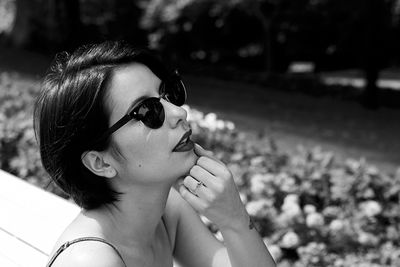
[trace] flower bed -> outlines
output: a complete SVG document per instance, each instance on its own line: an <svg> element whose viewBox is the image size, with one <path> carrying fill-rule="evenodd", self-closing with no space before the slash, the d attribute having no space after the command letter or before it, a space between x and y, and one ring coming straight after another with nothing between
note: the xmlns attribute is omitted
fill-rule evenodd
<svg viewBox="0 0 400 267"><path fill-rule="evenodd" d="M214 151L217 157L227 163L234 176L235 180L247 209L277 262L281 266L400 266L400 169L394 174L385 174L362 160L348 160L344 162L337 162L333 154L319 149L311 149L300 148L296 154L289 154L279 150L273 140L255 133L246 133L238 131L233 123L219 120L215 114L205 114L186 106L194 134L194 139L205 147ZM47 175L41 166L37 147L32 127L32 110L33 102L38 90L38 85L17 86L15 82L19 77L3 73L0 78L0 167L28 181L64 197L62 192L50 183ZM214 225L205 220L211 230L220 238L220 234Z"/></svg>
<svg viewBox="0 0 400 267"><path fill-rule="evenodd" d="M187 107L197 141L215 152L218 157L227 163L234 176L247 210L254 220L260 233L280 266L400 266L400 167L396 174L389 175L381 172L376 168L362 160L349 159L344 162L336 162L333 153L322 151L318 148L311 149L299 148L296 154L289 154L279 151L272 139L237 131L232 123L218 120L215 114L205 114ZM218 231L211 223L206 221L220 239Z"/></svg>
<svg viewBox="0 0 400 267"><path fill-rule="evenodd" d="M33 120L32 116L33 110L33 104L39 89L38 83L27 82L20 82L21 76L4 72L0 74L0 168L17 176L29 182L59 195L65 197L65 194L53 184L51 183L48 175L42 167L33 128Z"/></svg>

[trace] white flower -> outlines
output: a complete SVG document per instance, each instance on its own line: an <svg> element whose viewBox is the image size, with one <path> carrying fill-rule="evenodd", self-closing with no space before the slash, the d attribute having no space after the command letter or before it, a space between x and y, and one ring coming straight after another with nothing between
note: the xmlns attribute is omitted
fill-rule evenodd
<svg viewBox="0 0 400 267"><path fill-rule="evenodd" d="M305 213L308 214L315 213L316 211L316 207L314 205L308 204L303 207L305 208L303 208Z"/></svg>
<svg viewBox="0 0 400 267"><path fill-rule="evenodd" d="M289 177L289 176L287 177L281 181L281 183L280 187L282 191L287 192L293 192L295 188L296 184L295 179L293 177Z"/></svg>
<svg viewBox="0 0 400 267"><path fill-rule="evenodd" d="M257 174L253 176L252 177L250 183L250 190L252 194L258 195L262 194L265 190L266 186L264 176L261 174Z"/></svg>
<svg viewBox="0 0 400 267"><path fill-rule="evenodd" d="M358 235L358 242L363 245L370 245L374 246L378 244L379 242L379 238L369 233L361 231Z"/></svg>
<svg viewBox="0 0 400 267"><path fill-rule="evenodd" d="M201 125L204 127L208 128L211 131L215 131L217 128L217 117L215 113L207 113L209 114L205 115L203 122Z"/></svg>
<svg viewBox="0 0 400 267"><path fill-rule="evenodd" d="M298 216L301 215L301 209L298 203L298 196L294 194L290 194L285 197L282 207L281 206L282 212L286 215L284 216L290 219Z"/></svg>
<svg viewBox="0 0 400 267"><path fill-rule="evenodd" d="M363 202L360 205L361 211L368 217L372 217L377 215L381 213L382 212L382 208L380 204L378 202L371 200Z"/></svg>
<svg viewBox="0 0 400 267"><path fill-rule="evenodd" d="M220 130L224 129L225 127L225 122L222 120L217 120L216 123L216 128Z"/></svg>
<svg viewBox="0 0 400 267"><path fill-rule="evenodd" d="M334 266L336 266L340 267L345 266L346 261L344 259L340 258L336 259L334 261Z"/></svg>
<svg viewBox="0 0 400 267"><path fill-rule="evenodd" d="M239 161L243 159L244 158L244 154L239 152L232 154L231 157L231 161Z"/></svg>
<svg viewBox="0 0 400 267"><path fill-rule="evenodd" d="M310 213L312 214L308 214L306 218L306 225L311 228L314 227L319 227L324 225L324 217L319 213Z"/></svg>
<svg viewBox="0 0 400 267"><path fill-rule="evenodd" d="M341 211L339 207L333 206L329 206L325 208L322 212L325 217L338 217L340 215Z"/></svg>
<svg viewBox="0 0 400 267"><path fill-rule="evenodd" d="M246 204L246 209L249 215L255 217L263 217L267 214L269 209L271 206L271 202L265 199L258 199L260 200L251 201Z"/></svg>
<svg viewBox="0 0 400 267"><path fill-rule="evenodd" d="M261 163L265 162L265 157L261 156L256 156L258 157L253 157L250 162L251 165L254 166L260 165Z"/></svg>
<svg viewBox="0 0 400 267"><path fill-rule="evenodd" d="M284 202L285 203L290 204L294 203L298 203L299 202L299 198L298 195L294 194L289 194L285 197Z"/></svg>
<svg viewBox="0 0 400 267"><path fill-rule="evenodd" d="M287 192L293 192L296 188L296 182L294 178L288 175L290 174L283 172L282 172L278 174L277 173L275 180L275 182L279 187L282 191Z"/></svg>
<svg viewBox="0 0 400 267"><path fill-rule="evenodd" d="M296 203L288 203L290 204L284 203L286 204L282 205L282 213L286 215L289 219L292 219L301 215L301 210L300 206Z"/></svg>
<svg viewBox="0 0 400 267"><path fill-rule="evenodd" d="M363 197L366 198L371 198L375 197L375 193L373 189L371 188L369 188L365 190L363 194Z"/></svg>
<svg viewBox="0 0 400 267"><path fill-rule="evenodd" d="M265 185L262 181L258 180L251 180L250 186L250 190L252 194L259 195L263 193L264 191Z"/></svg>
<svg viewBox="0 0 400 267"><path fill-rule="evenodd" d="M377 167L372 165L370 167L369 165L366 169L366 172L370 175L374 176L379 175L379 171Z"/></svg>
<svg viewBox="0 0 400 267"><path fill-rule="evenodd" d="M286 248L295 248L299 245L300 241L300 239L296 233L292 231L289 231L282 237L281 242L281 247Z"/></svg>
<svg viewBox="0 0 400 267"><path fill-rule="evenodd" d="M235 129L235 124L234 123L230 121L226 121L226 128L231 131Z"/></svg>
<svg viewBox="0 0 400 267"><path fill-rule="evenodd" d="M345 226L343 221L339 219L334 219L334 221L333 219L329 225L329 230L332 232L336 232L341 231L344 227Z"/></svg>
<svg viewBox="0 0 400 267"><path fill-rule="evenodd" d="M273 182L275 176L273 174L267 173L265 174L257 173L250 178L253 180L259 180L265 183L269 183Z"/></svg>

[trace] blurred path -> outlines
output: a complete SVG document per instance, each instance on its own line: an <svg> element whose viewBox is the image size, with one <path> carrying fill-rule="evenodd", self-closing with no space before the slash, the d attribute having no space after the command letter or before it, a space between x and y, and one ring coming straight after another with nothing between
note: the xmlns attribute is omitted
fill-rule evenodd
<svg viewBox="0 0 400 267"><path fill-rule="evenodd" d="M361 89L365 87L366 83L363 73L359 70L349 69L350 70L337 71L325 72L320 74L321 79L325 84L330 85L353 86L353 87ZM376 85L380 88L387 88L393 90L400 91L400 69L384 69L381 73Z"/></svg>
<svg viewBox="0 0 400 267"><path fill-rule="evenodd" d="M211 78L188 76L187 81L189 89L189 104L204 111L217 113L221 118L235 122L240 129L248 131L256 130L265 132L267 136L275 138L280 148L286 151L293 151L301 144L308 147L320 146L324 150L333 151L339 159L352 158L359 159L363 157L369 162L386 171L393 172L400 164L400 109L391 109L383 108L376 111L366 110L357 103L328 97L317 97L296 93L283 92L258 86L235 82L216 80Z"/></svg>
<svg viewBox="0 0 400 267"><path fill-rule="evenodd" d="M234 121L238 128L247 131L264 131L266 135L274 138L282 150L289 151L295 150L299 144L309 147L319 146L324 150L333 151L341 159L350 157L357 159L365 157L367 161L377 165L381 169L391 172L400 166L400 109L392 109L382 108L376 111L366 110L357 103L328 97L317 97L296 93L291 93L274 90L260 86L237 82L219 80L207 77L184 75L188 87L189 95L188 104L205 112L216 112L220 118ZM21 75L21 83L36 82L45 71L51 59L33 53L19 50L0 47L0 71L13 71Z"/></svg>

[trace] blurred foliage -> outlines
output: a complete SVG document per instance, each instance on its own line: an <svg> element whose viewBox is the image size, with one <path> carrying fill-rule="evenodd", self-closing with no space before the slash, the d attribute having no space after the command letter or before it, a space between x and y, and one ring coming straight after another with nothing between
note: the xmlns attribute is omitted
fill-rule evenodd
<svg viewBox="0 0 400 267"><path fill-rule="evenodd" d="M21 78L17 75L4 72L0 74L0 168L17 176L33 184L65 197L61 190L51 183L48 175L42 167L38 148L33 128L33 119L32 117L34 100L38 92L38 85L24 85L18 84L14 81Z"/></svg>
<svg viewBox="0 0 400 267"><path fill-rule="evenodd" d="M263 11L270 13L274 6L267 1L212 1L208 0L190 1L167 1L149 0L144 6L144 12L141 22L142 27L149 32L149 42L151 46L158 48L170 55L200 62L232 64L237 64L252 68L263 67L264 41L268 25L263 25L263 20L268 20L268 14L264 15ZM264 2L272 8L264 7Z"/></svg>
<svg viewBox="0 0 400 267"><path fill-rule="evenodd" d="M400 43L399 0L225 0L221 1L203 0L142 0L138 1L124 0L116 1L106 0L0 0L0 14L4 14L3 30L8 24L7 36L17 45L32 47L47 51L58 51L65 48L71 49L82 43L99 41L107 39L124 39L140 45L148 44L159 49L172 60L184 60L253 69L262 69L277 72L285 72L292 61L310 61L316 63L316 70L349 67L360 67L366 64L369 55L374 55L374 63L384 65L398 65L400 58L397 47ZM16 20L11 19L11 15L16 10Z"/></svg>
<svg viewBox="0 0 400 267"><path fill-rule="evenodd" d="M373 47L383 60L399 60L399 54L395 48L399 41L398 35L399 27L398 18L399 14L398 1L352 0L304 0L300 1L280 0L229 0L221 1L201 0L171 1L149 0L142 3L144 10L141 24L149 33L149 43L153 46L165 51L169 54L206 62L215 63L219 62L240 64L247 67L265 68L269 64L274 71L286 71L289 63L293 61L312 61L320 68L359 67L364 64L366 39L371 35L377 34L379 45ZM370 29L379 31L370 33Z"/></svg>
<svg viewBox="0 0 400 267"><path fill-rule="evenodd" d="M337 162L333 153L316 148L310 150L300 147L296 153L290 154L280 152L273 140L261 135L239 132L231 122L219 120L215 114L206 114L186 107L189 111L189 117L197 141L214 152L216 156L227 164L232 173L248 212L255 222L259 231L279 266L349 266L398 266L400 262L400 167L395 174L385 174L363 160L348 159L343 162ZM214 224L203 217L204 221L219 239L223 238Z"/></svg>
<svg viewBox="0 0 400 267"><path fill-rule="evenodd" d="M146 36L143 30L139 29L139 19L141 15L141 10L137 5L136 1L126 0L113 1L111 0L102 0L98 1L88 0L0 0L0 6L7 6L7 13L13 17L13 24L8 24L10 28L3 32L7 32L0 38L3 43L17 47L38 51L49 54L53 54L61 50L72 50L83 43L94 42L99 42L109 39L123 39L141 44L146 43Z"/></svg>
<svg viewBox="0 0 400 267"><path fill-rule="evenodd" d="M0 3L0 35L11 30L15 15L15 5L13 0L1 0Z"/></svg>
<svg viewBox="0 0 400 267"><path fill-rule="evenodd" d="M337 161L333 153L316 148L311 150L299 147L298 152L290 154L280 151L273 140L262 134L238 131L232 122L220 120L214 113L205 114L185 106L194 135L193 139L214 152L216 156L226 163L232 173L247 210L279 266L341 266L345 267L362 266L400 266L400 168L397 173L389 174L382 172L362 159L358 160L349 159L344 162ZM49 181L49 177L42 168L32 126L32 106L38 91L38 84L17 84L21 77L2 72L0 79L0 167L30 182L62 196L67 197ZM222 239L220 232L211 222L202 218L217 238Z"/></svg>

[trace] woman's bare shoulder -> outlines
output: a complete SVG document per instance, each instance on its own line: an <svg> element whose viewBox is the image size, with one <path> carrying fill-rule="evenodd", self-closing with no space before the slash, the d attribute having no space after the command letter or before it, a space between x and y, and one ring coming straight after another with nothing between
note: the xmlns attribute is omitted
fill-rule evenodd
<svg viewBox="0 0 400 267"><path fill-rule="evenodd" d="M69 243L69 244L57 257L52 267L75 266L104 266L97 263L106 264L104 263L111 264L114 260L121 261L119 257L112 247L107 244L100 242L91 240L76 242L74 241L84 238L103 238L101 229L96 221L90 218L82 211L65 229L56 242L51 255L55 255L60 247L64 246ZM113 265L103 265L106 266L115 266Z"/></svg>
<svg viewBox="0 0 400 267"><path fill-rule="evenodd" d="M99 267L124 267L125 265L123 261L116 251L111 247L105 243L94 241L86 241L82 242L78 242L71 245L67 248L60 254L58 256L52 266L53 267L66 267L72 266L79 267L83 266L88 267L94 266Z"/></svg>
<svg viewBox="0 0 400 267"><path fill-rule="evenodd" d="M101 237L101 230L96 221L92 219L88 219L84 212L80 212L72 222L67 226L59 237L53 249L53 253L61 246L66 243L77 238L91 236Z"/></svg>

